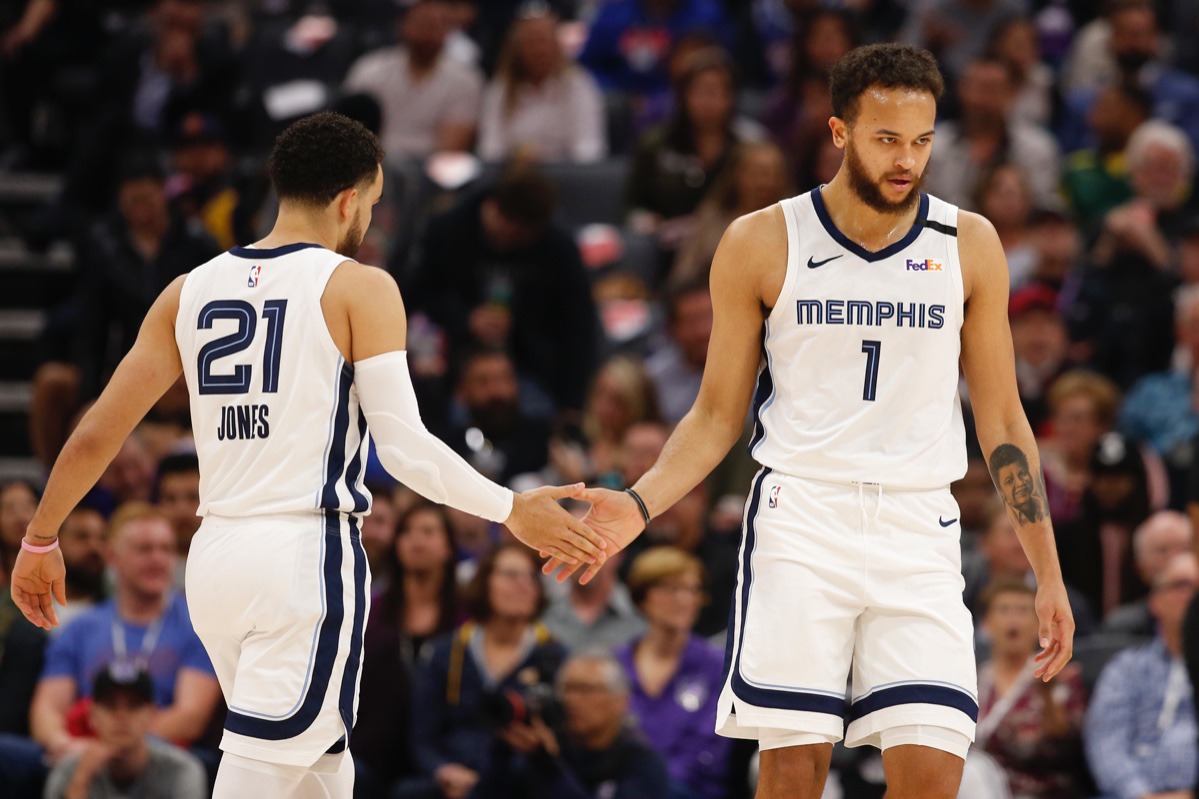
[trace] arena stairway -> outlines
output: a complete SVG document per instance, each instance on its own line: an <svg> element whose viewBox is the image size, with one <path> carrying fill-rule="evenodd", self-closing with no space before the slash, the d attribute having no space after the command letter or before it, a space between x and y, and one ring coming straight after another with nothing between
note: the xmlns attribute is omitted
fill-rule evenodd
<svg viewBox="0 0 1199 799"><path fill-rule="evenodd" d="M32 380L38 359L37 344L49 309L65 299L73 284L73 254L67 244L55 243L44 252L30 251L17 235L11 224L56 196L60 183L57 176L11 173L0 175L0 218L11 223L0 234L0 479L25 478L40 483L44 477L43 471L32 457L29 434L29 415Z"/></svg>

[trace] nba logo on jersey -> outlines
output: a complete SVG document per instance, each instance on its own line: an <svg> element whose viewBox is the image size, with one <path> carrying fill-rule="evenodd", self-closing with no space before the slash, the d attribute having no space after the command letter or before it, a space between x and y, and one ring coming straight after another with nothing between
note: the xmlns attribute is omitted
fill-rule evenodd
<svg viewBox="0 0 1199 799"><path fill-rule="evenodd" d="M248 288L256 288L259 283L259 279L262 268L262 265L255 265L250 268L247 284Z"/></svg>
<svg viewBox="0 0 1199 799"><path fill-rule="evenodd" d="M781 490L781 485L774 485L770 490L768 500L768 506L773 509L778 507L779 497Z"/></svg>

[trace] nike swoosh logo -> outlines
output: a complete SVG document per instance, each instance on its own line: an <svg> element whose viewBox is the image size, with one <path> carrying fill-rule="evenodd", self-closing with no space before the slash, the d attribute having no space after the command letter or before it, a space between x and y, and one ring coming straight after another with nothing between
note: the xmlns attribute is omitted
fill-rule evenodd
<svg viewBox="0 0 1199 799"><path fill-rule="evenodd" d="M836 255L818 262L810 257L806 266L810 269L818 268L838 258L843 257L840 255Z"/></svg>
<svg viewBox="0 0 1199 799"><path fill-rule="evenodd" d="M947 521L940 517L938 518L939 524L943 527L948 527L958 521L956 517L952 519Z"/></svg>

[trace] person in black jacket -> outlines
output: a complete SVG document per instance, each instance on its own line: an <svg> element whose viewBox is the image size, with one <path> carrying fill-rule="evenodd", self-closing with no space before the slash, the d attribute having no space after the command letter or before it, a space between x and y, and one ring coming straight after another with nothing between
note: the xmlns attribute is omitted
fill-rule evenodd
<svg viewBox="0 0 1199 799"><path fill-rule="evenodd" d="M514 721L501 731L502 746L498 746L489 771L483 774L473 799L661 799L672 793L665 762L640 733L628 725L629 684L621 664L607 650L597 649L576 653L563 666L556 681L564 712L561 728L556 731L542 716L534 714L527 722Z"/></svg>
<svg viewBox="0 0 1199 799"><path fill-rule="evenodd" d="M549 396L557 410L579 409L597 361L597 316L580 255L569 233L551 220L555 198L554 185L530 167L515 167L504 173L490 189L467 197L459 205L429 222L415 271L405 294L411 312L423 312L447 333L451 349L459 353L479 345L508 349L521 378Z"/></svg>

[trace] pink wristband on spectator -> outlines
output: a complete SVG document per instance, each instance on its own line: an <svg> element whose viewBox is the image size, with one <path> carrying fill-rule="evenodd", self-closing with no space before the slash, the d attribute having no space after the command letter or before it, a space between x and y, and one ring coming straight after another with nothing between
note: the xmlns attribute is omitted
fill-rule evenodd
<svg viewBox="0 0 1199 799"><path fill-rule="evenodd" d="M26 551L36 554L44 554L52 551L60 546L57 537L52 544L43 546L38 546L30 544L26 539L22 538L21 543L21 548Z"/></svg>

